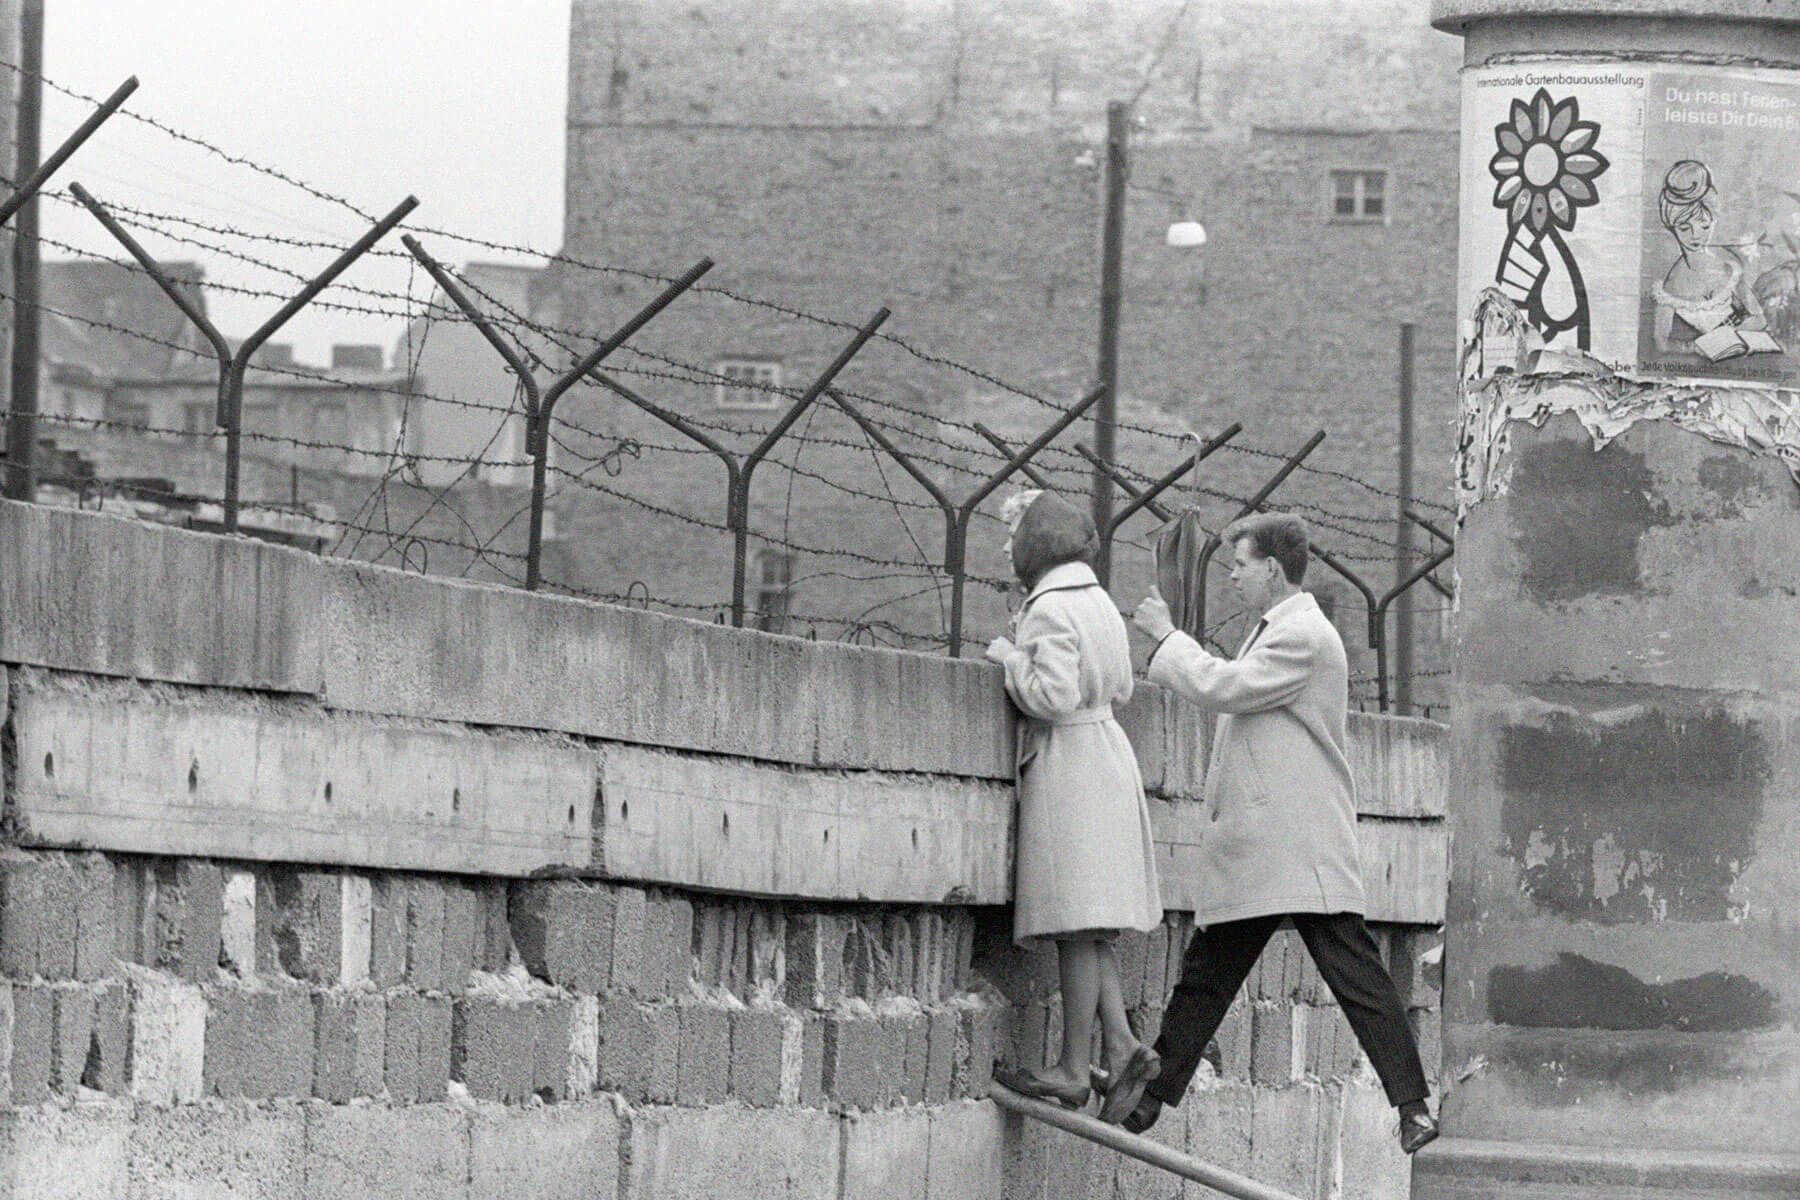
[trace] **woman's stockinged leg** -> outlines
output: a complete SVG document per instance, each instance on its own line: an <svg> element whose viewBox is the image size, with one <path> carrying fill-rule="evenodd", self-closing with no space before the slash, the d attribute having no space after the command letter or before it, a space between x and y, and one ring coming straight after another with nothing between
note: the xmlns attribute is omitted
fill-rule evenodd
<svg viewBox="0 0 1800 1200"><path fill-rule="evenodd" d="M1087 1086L1095 1017L1099 1006L1101 979L1098 950L1100 943L1091 939L1065 938L1058 941L1063 1026L1061 1059L1050 1071L1067 1083L1082 1087Z"/></svg>
<svg viewBox="0 0 1800 1200"><path fill-rule="evenodd" d="M1109 1070L1117 1070L1137 1046L1138 1040L1129 1024L1123 1000L1122 987L1116 953L1112 942L1099 942L1097 946L1099 979L1098 1010L1102 1028L1102 1044L1105 1063Z"/></svg>

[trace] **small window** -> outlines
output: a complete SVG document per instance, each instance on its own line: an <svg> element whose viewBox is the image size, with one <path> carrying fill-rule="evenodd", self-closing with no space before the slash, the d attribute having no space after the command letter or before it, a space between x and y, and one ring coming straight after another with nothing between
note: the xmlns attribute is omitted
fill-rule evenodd
<svg viewBox="0 0 1800 1200"><path fill-rule="evenodd" d="M1383 170L1333 170L1331 174L1332 195L1331 220L1353 222L1357 221L1384 222L1387 218L1387 172Z"/></svg>
<svg viewBox="0 0 1800 1200"><path fill-rule="evenodd" d="M767 632L782 633L787 627L790 607L793 559L790 554L765 550L758 555L758 578L756 604L756 628Z"/></svg>
<svg viewBox="0 0 1800 1200"><path fill-rule="evenodd" d="M782 377L781 366L778 361L761 359L723 359L716 362L715 373L723 378L715 386L715 400L718 407L730 409L767 410L781 408L783 396L773 389L781 387Z"/></svg>

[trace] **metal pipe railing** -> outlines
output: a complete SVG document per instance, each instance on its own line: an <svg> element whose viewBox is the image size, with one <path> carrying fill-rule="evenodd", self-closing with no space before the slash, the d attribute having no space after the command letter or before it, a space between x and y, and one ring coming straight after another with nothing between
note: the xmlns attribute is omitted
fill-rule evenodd
<svg viewBox="0 0 1800 1200"><path fill-rule="evenodd" d="M995 1082L990 1085L988 1097L1000 1107L1068 1132L1164 1171L1214 1189L1238 1200L1299 1200L1295 1196L1171 1148L1149 1138L1133 1134L1088 1115L1018 1094Z"/></svg>

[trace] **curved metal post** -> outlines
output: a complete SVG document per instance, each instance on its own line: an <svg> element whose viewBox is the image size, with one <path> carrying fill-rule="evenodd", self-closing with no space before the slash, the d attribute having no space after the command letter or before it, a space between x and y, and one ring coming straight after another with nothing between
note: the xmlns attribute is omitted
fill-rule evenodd
<svg viewBox="0 0 1800 1200"><path fill-rule="evenodd" d="M1386 712L1389 706L1389 698L1386 659L1385 615L1393 601L1453 555L1455 551L1452 546L1443 549L1384 594L1374 607L1371 623L1372 634L1376 640L1378 700L1381 711Z"/></svg>
<svg viewBox="0 0 1800 1200"><path fill-rule="evenodd" d="M38 192L49 178L92 134L104 121L108 119L140 85L136 76L130 76L79 125L51 155L47 158L0 203L0 225L4 225L27 202Z"/></svg>
<svg viewBox="0 0 1800 1200"><path fill-rule="evenodd" d="M1107 393L1104 387L1096 387L1073 405L1049 427L976 488L959 508L951 529L950 544L946 551L946 568L952 575L952 591L949 648L950 657L960 657L964 591L966 580L966 543L969 524L978 505L1046 445L1091 408Z"/></svg>
<svg viewBox="0 0 1800 1200"><path fill-rule="evenodd" d="M973 429L996 448L1004 458L1012 458L1015 453L1015 447L980 421L971 422ZM1021 463L1020 472L1039 487L1045 490L1054 491L1055 487L1045 476L1029 463Z"/></svg>
<svg viewBox="0 0 1800 1200"><path fill-rule="evenodd" d="M917 482L923 487L940 508L945 519L945 537L944 544L946 556L953 536L956 520L956 506L938 486L872 422L835 389L829 389L828 393L837 405L859 425L867 435L891 457Z"/></svg>
<svg viewBox="0 0 1800 1200"><path fill-rule="evenodd" d="M1168 512L1155 502L1158 496L1242 431L1241 423L1235 423L1200 446L1196 452L1147 487L1140 489L1126 480L1113 464L1108 463L1094 451L1079 442L1074 448L1099 472L1103 473L1130 498L1129 503L1112 514L1106 526L1098 532L1104 546L1109 546L1118 528L1140 509L1147 509L1162 520L1169 520Z"/></svg>
<svg viewBox="0 0 1800 1200"><path fill-rule="evenodd" d="M1453 548L1455 544L1454 538L1434 523L1421 516L1411 508L1403 508L1403 515L1426 530L1429 534ZM1454 599L1454 591L1438 579L1434 574L1426 575L1425 582L1445 599Z"/></svg>
<svg viewBox="0 0 1800 1200"><path fill-rule="evenodd" d="M1326 437L1326 430L1320 429L1311 436L1231 519L1236 520L1258 510L1274 491ZM1207 539L1199 558L1196 602L1196 621L1204 628L1207 608L1205 578L1212 558L1221 544L1217 535Z"/></svg>
<svg viewBox="0 0 1800 1200"><path fill-rule="evenodd" d="M750 494L753 473L774 446L874 334L890 315L890 310L882 306L859 330L822 373L810 383L798 400L744 459L732 487L728 520L734 530L734 548L732 624L739 627L743 626L749 520Z"/></svg>

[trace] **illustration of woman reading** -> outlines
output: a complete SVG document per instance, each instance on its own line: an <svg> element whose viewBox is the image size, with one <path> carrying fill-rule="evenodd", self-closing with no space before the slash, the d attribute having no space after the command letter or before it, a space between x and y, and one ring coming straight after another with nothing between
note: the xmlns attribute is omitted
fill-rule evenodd
<svg viewBox="0 0 1800 1200"><path fill-rule="evenodd" d="M1735 255L1712 244L1718 196L1708 167L1697 160L1681 160L1672 165L1666 174L1659 199L1659 217L1676 242L1680 253L1661 281L1651 286L1655 302L1654 341L1659 352L1690 350L1713 362L1755 353L1781 353L1784 347L1766 332L1767 321L1756 295L1746 283L1744 268ZM1676 318L1691 332L1677 339Z"/></svg>

